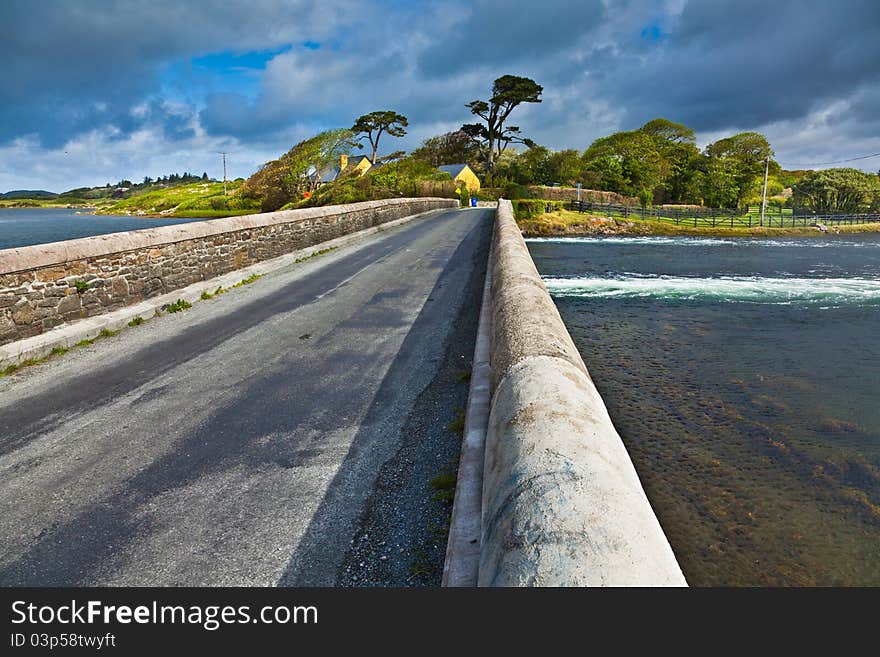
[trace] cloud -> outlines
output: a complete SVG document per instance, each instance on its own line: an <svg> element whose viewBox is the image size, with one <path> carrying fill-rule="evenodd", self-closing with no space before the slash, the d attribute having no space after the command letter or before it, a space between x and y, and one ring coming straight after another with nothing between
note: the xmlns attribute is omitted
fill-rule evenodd
<svg viewBox="0 0 880 657"><path fill-rule="evenodd" d="M60 3L35 0L6 0L0 4L0 22L5 28L0 60L7 63L0 86L0 189L94 183L199 167L217 176L214 150L236 151L239 165L253 167L320 129L348 126L360 113L391 108L410 117L409 135L382 144L383 149L414 148L424 138L471 120L464 103L487 96L493 79L507 73L530 76L545 87L543 104L518 108L512 119L527 135L552 148L585 148L597 137L662 116L695 127L701 142L745 129L766 132L781 161L829 161L880 150L880 2L852 0L843 8L834 0L779 0L771 10L760 0L602 0L526 2L519 0L448 0L444 2L267 0L256 2L163 0ZM864 161L867 170L879 168L877 161Z"/></svg>
<svg viewBox="0 0 880 657"><path fill-rule="evenodd" d="M329 34L345 23L345 17L357 13L357 3L347 0L332 0L318 4L302 0L265 0L255 3L235 3L224 0L202 0L195 2L172 0L95 2L89 0L73 3L26 0L5 0L0 5L0 22L5 28L0 44L0 60L13 64L5 67L0 92L0 143L33 133L45 146L58 146L75 134L118 121L126 114L129 105L161 92L160 79L162 67L177 60L230 50L241 52L277 47ZM115 109L108 114L97 109L98 102Z"/></svg>

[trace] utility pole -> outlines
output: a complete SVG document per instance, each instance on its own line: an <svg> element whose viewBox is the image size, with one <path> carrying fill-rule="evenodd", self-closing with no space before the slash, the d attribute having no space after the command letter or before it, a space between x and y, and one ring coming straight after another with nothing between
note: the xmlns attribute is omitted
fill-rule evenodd
<svg viewBox="0 0 880 657"><path fill-rule="evenodd" d="M764 224L766 204L766 197L768 180L769 166L770 156L768 155L766 160L765 167L765 172L764 176L762 197L761 210L761 217L760 224L763 228Z"/></svg>
<svg viewBox="0 0 880 657"><path fill-rule="evenodd" d="M222 153L223 157L223 196L226 196L226 153L225 151ZM764 182L764 186L767 187L767 180L765 177Z"/></svg>

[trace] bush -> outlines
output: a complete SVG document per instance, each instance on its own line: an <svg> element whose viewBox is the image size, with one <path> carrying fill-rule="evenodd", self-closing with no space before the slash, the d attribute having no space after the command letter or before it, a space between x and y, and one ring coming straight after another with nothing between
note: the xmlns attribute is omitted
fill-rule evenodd
<svg viewBox="0 0 880 657"><path fill-rule="evenodd" d="M308 199L290 204L284 207L309 207L351 203L401 197L432 197L455 198L459 196L457 186L448 174L439 171L425 162L409 159L403 159L377 168L360 177L344 177L328 184L322 185Z"/></svg>
<svg viewBox="0 0 880 657"><path fill-rule="evenodd" d="M517 199L530 199L535 198L535 194L529 187L515 183L507 183L502 189L501 197L512 200Z"/></svg>
<svg viewBox="0 0 880 657"><path fill-rule="evenodd" d="M551 201L539 199L518 199L513 201L514 215L516 219L525 219L537 217L546 213L548 205L551 209L551 212L564 209L565 203L562 201Z"/></svg>

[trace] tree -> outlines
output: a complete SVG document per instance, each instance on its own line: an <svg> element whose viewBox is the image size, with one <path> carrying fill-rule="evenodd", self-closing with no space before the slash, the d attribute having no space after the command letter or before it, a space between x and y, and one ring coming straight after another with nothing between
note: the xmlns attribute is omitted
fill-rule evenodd
<svg viewBox="0 0 880 657"><path fill-rule="evenodd" d="M880 183L876 176L851 168L836 168L809 172L792 188L794 205L807 208L816 213L855 213L869 211L880 196Z"/></svg>
<svg viewBox="0 0 880 657"><path fill-rule="evenodd" d="M409 120L404 116L392 111L377 111L362 116L357 119L351 129L354 134L366 136L372 148L371 162L375 163L377 155L379 141L382 134L386 133L395 137L401 137L405 135Z"/></svg>
<svg viewBox="0 0 880 657"><path fill-rule="evenodd" d="M573 149L567 149L554 152L549 156L548 166L551 182L570 185L574 183L580 178L584 168L583 161L579 152Z"/></svg>
<svg viewBox="0 0 880 657"><path fill-rule="evenodd" d="M663 160L652 137L640 130L620 132L594 141L584 154L585 167L590 174L586 177L601 189L631 196L645 196L645 192L654 193L655 188L662 184Z"/></svg>
<svg viewBox="0 0 880 657"><path fill-rule="evenodd" d="M673 122L663 118L657 118L646 123L638 130L651 138L661 159L661 180L659 185L654 191L654 197L661 202L670 202L675 203L700 201L700 192L694 193L695 188L693 182L695 171L692 165L699 155L699 151L695 144L695 135L693 130L682 124Z"/></svg>
<svg viewBox="0 0 880 657"><path fill-rule="evenodd" d="M717 203L708 200L716 194L712 192L723 188L727 190L722 194L729 200L721 207L732 207L731 203L738 206L747 198L762 181L766 160L774 154L768 141L762 134L754 132L745 132L728 137L708 145L705 150L705 154L708 159L706 163L707 182L710 186L706 201L717 208ZM778 171L778 164L770 163ZM713 178L719 179L713 182Z"/></svg>
<svg viewBox="0 0 880 657"><path fill-rule="evenodd" d="M313 192L322 181L322 171L338 162L340 155L346 154L358 144L353 131L342 129L323 132L299 143L278 159L266 163L244 183L241 189L242 196L260 199L263 211L274 211L288 203L301 200L305 192Z"/></svg>
<svg viewBox="0 0 880 657"><path fill-rule="evenodd" d="M506 75L494 80L490 101L475 100L465 106L485 123L466 124L461 129L482 147L485 155L487 180L491 184L495 158L501 155L510 143L527 143L520 133L520 129L514 126L505 128L505 123L514 109L523 103L540 103L543 87L529 78L510 75Z"/></svg>
<svg viewBox="0 0 880 657"><path fill-rule="evenodd" d="M421 146L412 152L411 157L428 163L435 167L447 164L474 163L481 157L479 145L467 134L462 129L426 139Z"/></svg>

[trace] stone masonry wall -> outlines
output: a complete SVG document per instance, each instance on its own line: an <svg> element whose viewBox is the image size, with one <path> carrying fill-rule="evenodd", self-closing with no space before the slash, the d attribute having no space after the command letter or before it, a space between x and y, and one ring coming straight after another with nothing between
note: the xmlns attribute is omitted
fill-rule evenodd
<svg viewBox="0 0 880 657"><path fill-rule="evenodd" d="M431 210L457 207L458 200L419 197L415 199L397 199L269 213L183 224L4 250L0 250L0 345L45 332L63 323L100 314L265 260L404 217Z"/></svg>

